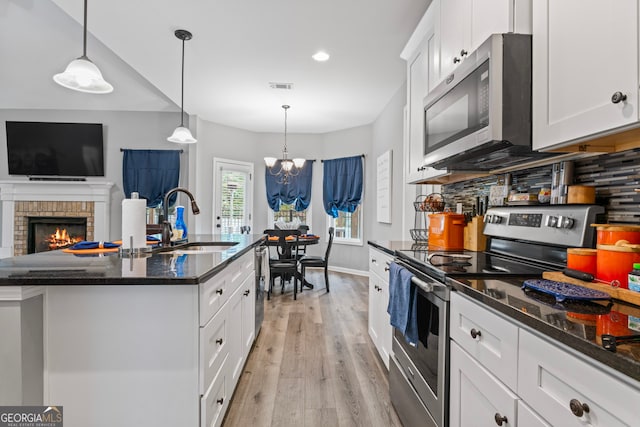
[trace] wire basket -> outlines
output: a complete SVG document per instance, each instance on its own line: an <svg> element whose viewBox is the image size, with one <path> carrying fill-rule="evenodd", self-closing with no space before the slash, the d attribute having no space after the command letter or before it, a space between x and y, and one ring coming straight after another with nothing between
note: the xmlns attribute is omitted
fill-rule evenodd
<svg viewBox="0 0 640 427"><path fill-rule="evenodd" d="M441 193L432 193L428 195L421 195L417 196L415 201L413 202L415 211L418 212L440 212L444 211L446 204L443 197Z"/></svg>
<svg viewBox="0 0 640 427"><path fill-rule="evenodd" d="M410 229L410 234L413 240L417 242L427 242L428 240L428 229Z"/></svg>

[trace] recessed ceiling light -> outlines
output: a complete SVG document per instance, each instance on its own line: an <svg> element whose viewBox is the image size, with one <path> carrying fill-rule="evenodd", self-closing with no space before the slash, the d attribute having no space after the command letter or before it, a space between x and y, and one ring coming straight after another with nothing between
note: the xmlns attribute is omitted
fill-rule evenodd
<svg viewBox="0 0 640 427"><path fill-rule="evenodd" d="M331 56L327 53L323 51L320 51L311 56L313 59L319 62L323 62L328 60L330 57Z"/></svg>

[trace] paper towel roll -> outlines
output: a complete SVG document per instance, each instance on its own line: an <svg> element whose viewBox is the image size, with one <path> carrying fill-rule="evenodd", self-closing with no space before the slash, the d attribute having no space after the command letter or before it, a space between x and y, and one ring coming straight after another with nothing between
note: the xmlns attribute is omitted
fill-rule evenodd
<svg viewBox="0 0 640 427"><path fill-rule="evenodd" d="M138 249L146 247L146 200L137 198L137 193L132 193L132 198L122 200L122 249ZM133 236L133 246L131 246L131 239Z"/></svg>

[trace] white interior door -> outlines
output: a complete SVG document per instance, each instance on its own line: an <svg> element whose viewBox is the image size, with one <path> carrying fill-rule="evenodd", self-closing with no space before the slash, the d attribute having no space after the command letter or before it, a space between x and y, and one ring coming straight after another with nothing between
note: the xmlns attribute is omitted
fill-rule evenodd
<svg viewBox="0 0 640 427"><path fill-rule="evenodd" d="M213 181L213 213L213 227L214 233L237 234L244 230L251 233L253 229L253 163L218 158L214 158L213 163L214 174Z"/></svg>

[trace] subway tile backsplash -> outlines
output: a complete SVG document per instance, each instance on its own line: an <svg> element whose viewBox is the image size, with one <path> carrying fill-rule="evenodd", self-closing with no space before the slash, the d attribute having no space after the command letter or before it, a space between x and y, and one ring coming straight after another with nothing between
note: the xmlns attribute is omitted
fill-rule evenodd
<svg viewBox="0 0 640 427"><path fill-rule="evenodd" d="M635 193L635 189L640 187L640 149L636 149L617 153L602 155L575 161L574 184L587 185L594 185L596 189L596 203L603 205L606 210L606 221L613 223L640 223L640 193ZM476 196L488 196L490 186L496 185L500 176L495 175L443 186L442 191L448 207L455 207L457 203L463 203L463 211L471 211ZM551 188L551 181L552 165L540 167L511 173L512 179L512 189L525 192L537 192L542 188Z"/></svg>

